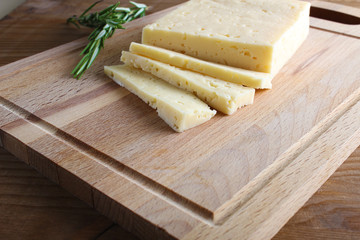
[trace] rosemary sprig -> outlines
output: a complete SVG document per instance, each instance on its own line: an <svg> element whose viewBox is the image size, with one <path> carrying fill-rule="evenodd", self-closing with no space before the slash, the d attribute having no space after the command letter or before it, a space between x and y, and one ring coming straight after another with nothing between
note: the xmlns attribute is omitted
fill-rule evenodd
<svg viewBox="0 0 360 240"><path fill-rule="evenodd" d="M133 6L129 8L123 7L119 7L120 2L112 5L99 12L87 14L93 7L101 1L97 1L87 9L78 17L75 15L67 19L67 23L71 23L78 27L81 25L95 29L88 37L89 42L80 55L84 55L77 65L71 73L75 79L79 79L92 64L102 48L104 47L104 42L113 35L116 29L124 29L123 24L125 23L144 16L147 8L145 4L138 3L131 1L130 2Z"/></svg>

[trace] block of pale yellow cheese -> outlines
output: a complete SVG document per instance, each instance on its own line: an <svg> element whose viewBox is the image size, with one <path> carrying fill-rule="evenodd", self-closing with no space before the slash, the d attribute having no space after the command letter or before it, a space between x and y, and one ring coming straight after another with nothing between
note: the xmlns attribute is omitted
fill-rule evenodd
<svg viewBox="0 0 360 240"><path fill-rule="evenodd" d="M105 66L104 69L105 73L117 83L136 95L153 108L157 110L159 116L172 128L176 131L180 132L199 125L209 120L216 114L216 110L211 110L209 106L196 97L191 93L175 87L160 79L150 74L129 66L121 65L115 66Z"/></svg>
<svg viewBox="0 0 360 240"><path fill-rule="evenodd" d="M140 55L165 63L178 67L191 70L197 72L216 78L226 81L231 82L242 85L259 89L270 89L272 86L271 82L274 74L252 71L233 67L215 63L206 61L192 57L187 55L161 48L149 45L141 44L133 42L130 46L130 52Z"/></svg>
<svg viewBox="0 0 360 240"><path fill-rule="evenodd" d="M191 0L153 23L143 28L142 43L157 46L189 55L204 60L255 71L270 73L276 73L288 60L295 52L307 36L309 28L309 14L310 4L304 1L292 0Z"/></svg>
<svg viewBox="0 0 360 240"><path fill-rule="evenodd" d="M128 52L123 51L121 59L124 63L143 70L143 71L148 72L156 76L177 87L193 93L202 100L215 109L229 115L234 113L239 108L246 105L252 104L254 99L255 89L217 79L198 73L182 69L145 57Z"/></svg>

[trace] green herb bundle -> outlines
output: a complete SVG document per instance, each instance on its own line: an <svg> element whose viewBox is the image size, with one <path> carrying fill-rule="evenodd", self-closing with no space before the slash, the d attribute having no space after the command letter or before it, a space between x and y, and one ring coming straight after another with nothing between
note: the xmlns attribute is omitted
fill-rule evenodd
<svg viewBox="0 0 360 240"><path fill-rule="evenodd" d="M124 29L123 24L125 23L144 16L147 8L146 4L142 4L131 1L130 2L133 6L129 8L123 7L119 7L120 2L110 6L99 12L87 14L93 7L101 1L98 1L93 4L78 17L75 15L67 19L67 23L71 23L78 27L81 25L95 29L88 38L89 42L88 44L81 53L83 57L71 73L75 79L79 79L92 64L102 48L104 47L105 40L113 35L116 29Z"/></svg>

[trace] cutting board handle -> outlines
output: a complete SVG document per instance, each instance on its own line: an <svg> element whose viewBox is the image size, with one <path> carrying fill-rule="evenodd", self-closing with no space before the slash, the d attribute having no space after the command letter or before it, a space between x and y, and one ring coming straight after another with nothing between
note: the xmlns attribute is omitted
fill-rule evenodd
<svg viewBox="0 0 360 240"><path fill-rule="evenodd" d="M360 9L338 4L328 2L318 1L311 1L312 6L311 9L310 26L316 28L326 30L333 32L335 32L353 37L360 38Z"/></svg>

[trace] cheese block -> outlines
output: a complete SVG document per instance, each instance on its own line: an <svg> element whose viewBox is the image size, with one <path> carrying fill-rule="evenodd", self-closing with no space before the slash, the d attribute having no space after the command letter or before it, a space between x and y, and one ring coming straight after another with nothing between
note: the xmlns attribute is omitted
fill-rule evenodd
<svg viewBox="0 0 360 240"><path fill-rule="evenodd" d="M228 66L210 62L195 58L190 56L165 49L149 45L141 44L133 42L130 46L130 52L163 62L174 66L182 68L187 69L217 78L222 80L239 84L254 88L261 89L270 89L272 86L271 82L273 77L272 74L253 71Z"/></svg>
<svg viewBox="0 0 360 240"><path fill-rule="evenodd" d="M254 99L255 89L232 83L227 82L194 72L182 69L154 60L138 55L129 52L123 51L121 59L124 63L143 70L152 74L175 86L193 93L202 100L217 110L229 115L234 113L238 108L248 104L252 104Z"/></svg>
<svg viewBox="0 0 360 240"><path fill-rule="evenodd" d="M208 105L203 102L192 94L181 89L175 87L152 75L131 67L123 65L119 65L115 66L105 66L104 69L105 73L117 83L136 95L153 108L157 110L159 116L173 129L178 132L182 132L186 130L199 125L209 120L216 114L216 110L211 110Z"/></svg>
<svg viewBox="0 0 360 240"><path fill-rule="evenodd" d="M154 23L143 28L142 43L156 46L179 52L204 60L255 71L271 73L275 74L291 57L307 36L309 29L309 15L310 3L296 0L191 0L167 15L159 19Z"/></svg>

